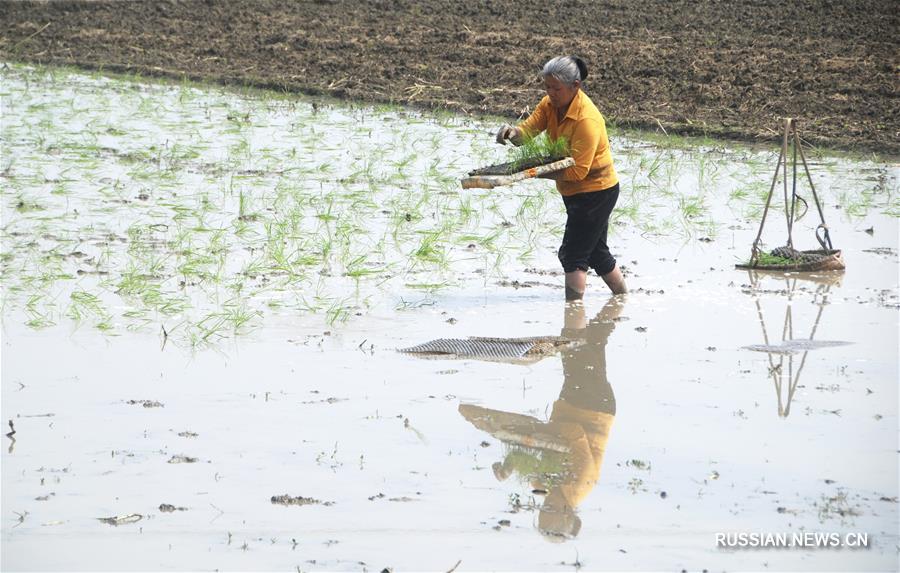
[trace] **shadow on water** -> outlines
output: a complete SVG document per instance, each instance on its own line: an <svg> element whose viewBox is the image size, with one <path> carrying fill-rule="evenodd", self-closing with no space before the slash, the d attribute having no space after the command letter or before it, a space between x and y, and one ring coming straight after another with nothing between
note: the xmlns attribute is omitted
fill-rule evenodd
<svg viewBox="0 0 900 573"><path fill-rule="evenodd" d="M816 341L815 336L820 325L825 307L829 304L829 296L831 288L840 285L843 275L839 273L792 275L785 275L781 273L761 273L757 271L748 271L751 288L754 293L754 301L763 336L763 344L746 347L747 349L767 352L769 365L768 372L774 386L777 403L778 417L785 418L789 416L792 402L810 351L819 348L847 344L841 341ZM758 293L761 292L760 283L766 277L784 279L786 296L780 344L773 343L766 325L766 316L763 311ZM799 290L807 290L811 285L817 311L807 338L795 338L795 324L792 309L793 298L798 290L798 280L800 285Z"/></svg>
<svg viewBox="0 0 900 573"><path fill-rule="evenodd" d="M545 422L531 416L467 404L460 404L459 412L477 428L502 441L507 447L504 459L493 464L494 475L502 482L514 474L540 492L547 492L539 509L537 528L548 541L562 541L576 537L582 526L576 508L588 496L598 481L609 435L616 413L615 396L607 378L606 346L624 306L624 297L616 297L609 300L594 318L587 320L583 303L566 303L562 336L575 342L560 352L564 376L559 398L554 402L549 420Z"/></svg>

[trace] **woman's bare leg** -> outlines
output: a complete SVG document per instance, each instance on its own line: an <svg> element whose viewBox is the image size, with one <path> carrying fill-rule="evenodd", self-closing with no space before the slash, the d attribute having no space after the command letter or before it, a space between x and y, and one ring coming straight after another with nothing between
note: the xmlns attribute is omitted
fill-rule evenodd
<svg viewBox="0 0 900 573"><path fill-rule="evenodd" d="M623 274L617 264L613 269L613 270L601 277L610 289L615 295L628 293Z"/></svg>
<svg viewBox="0 0 900 573"><path fill-rule="evenodd" d="M586 271L580 270L576 270L572 272L565 273L565 284L566 300L578 300L583 298L586 287L586 279L587 275Z"/></svg>

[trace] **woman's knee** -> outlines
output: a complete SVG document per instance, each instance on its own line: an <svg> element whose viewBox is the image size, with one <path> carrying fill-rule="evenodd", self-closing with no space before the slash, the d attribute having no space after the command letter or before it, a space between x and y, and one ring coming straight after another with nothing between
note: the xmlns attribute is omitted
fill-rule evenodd
<svg viewBox="0 0 900 573"><path fill-rule="evenodd" d="M595 254L591 261L591 266L599 276L603 276L611 272L616 266L616 259L612 256L608 250L605 250Z"/></svg>

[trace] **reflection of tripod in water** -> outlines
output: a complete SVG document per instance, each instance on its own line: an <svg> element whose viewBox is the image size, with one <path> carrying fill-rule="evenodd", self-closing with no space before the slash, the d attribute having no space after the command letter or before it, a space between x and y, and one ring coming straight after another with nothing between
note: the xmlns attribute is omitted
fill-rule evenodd
<svg viewBox="0 0 900 573"><path fill-rule="evenodd" d="M788 298L782 330L782 344L773 346L769 338L759 298L755 296L755 303L764 339L764 345L747 347L753 350L765 351L768 355L769 367L769 374L773 381L776 394L779 417L787 417L790 413L790 408L800 377L805 365L809 351L817 347L814 340L831 287L840 281L840 275L822 276L784 276ZM798 280L817 283L815 293L818 309L809 337L805 340L793 339L794 324L791 304ZM749 271L752 289L757 290L761 272ZM795 372L794 357L800 351L803 351ZM783 385L787 379L787 388Z"/></svg>

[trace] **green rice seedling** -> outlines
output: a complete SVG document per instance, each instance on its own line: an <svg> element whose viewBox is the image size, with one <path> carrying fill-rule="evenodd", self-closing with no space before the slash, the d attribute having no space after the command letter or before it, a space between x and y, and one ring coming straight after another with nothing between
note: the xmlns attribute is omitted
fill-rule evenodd
<svg viewBox="0 0 900 573"><path fill-rule="evenodd" d="M132 296L141 296L148 288L150 283L148 277L154 276L154 270L159 269L152 261L147 268L137 267L135 259L129 260L125 269L121 274L119 281L116 285L116 293L121 295Z"/></svg>
<svg viewBox="0 0 900 573"><path fill-rule="evenodd" d="M756 264L762 266L786 266L796 264L796 260L791 259L771 254L772 253L759 252ZM747 260L742 263L746 265L751 265L752 261Z"/></svg>
<svg viewBox="0 0 900 573"><path fill-rule="evenodd" d="M176 264L176 270L182 278L184 283L199 282L217 282L221 275L224 264L225 248L216 244L222 237L221 230L217 230L207 247L191 248L179 254L180 262Z"/></svg>
<svg viewBox="0 0 900 573"><path fill-rule="evenodd" d="M638 222L639 216L639 206L634 202L629 202L620 206L618 204L613 211L611 217L611 221L615 223L622 220L629 220L633 222Z"/></svg>
<svg viewBox="0 0 900 573"><path fill-rule="evenodd" d="M672 234L676 227L676 223L674 221L670 220L657 221L648 219L640 226L641 236L648 237L654 236L659 237L664 237Z"/></svg>
<svg viewBox="0 0 900 573"><path fill-rule="evenodd" d="M350 303L351 299L349 297L341 300L335 299L328 307L325 312L325 318L328 325L332 326L338 323L344 323L350 318L352 306Z"/></svg>
<svg viewBox="0 0 900 573"><path fill-rule="evenodd" d="M195 97L195 93L191 86L190 82L185 75L183 76L178 93L178 102L184 105L189 104L193 101Z"/></svg>
<svg viewBox="0 0 900 573"><path fill-rule="evenodd" d="M882 213L890 217L900 218L900 201L894 201L884 208Z"/></svg>
<svg viewBox="0 0 900 573"><path fill-rule="evenodd" d="M40 261L37 276L40 284L47 288L53 285L57 280L70 280L76 277L64 269L63 270L61 259L57 257L49 256L43 256Z"/></svg>
<svg viewBox="0 0 900 573"><path fill-rule="evenodd" d="M316 294L309 299L304 292L300 292L297 297L296 308L301 311L314 314L319 312L325 308L324 303L324 299L317 294Z"/></svg>
<svg viewBox="0 0 900 573"><path fill-rule="evenodd" d="M190 345L195 348L204 344L209 344L213 341L218 339L225 338L225 333L228 328L228 321L225 313L219 312L214 312L208 314L198 322L187 327Z"/></svg>
<svg viewBox="0 0 900 573"><path fill-rule="evenodd" d="M454 285L454 283L450 281L441 281L439 282L410 282L404 283L405 287L412 290L424 291L430 294L434 294L442 290L444 290Z"/></svg>
<svg viewBox="0 0 900 573"><path fill-rule="evenodd" d="M664 152L659 152L653 155L652 161L649 160L646 154L642 154L640 157L640 161L638 167L637 172L640 173L648 179L652 181L655 177L662 164L661 158Z"/></svg>
<svg viewBox="0 0 900 573"><path fill-rule="evenodd" d="M147 309L132 309L121 314L121 317L129 320L125 327L126 330L131 332L140 331L155 323L147 316L149 313Z"/></svg>
<svg viewBox="0 0 900 573"><path fill-rule="evenodd" d="M530 235L523 244L516 258L516 260L523 264L528 264L533 260L533 256L536 249L536 244L533 235Z"/></svg>
<svg viewBox="0 0 900 573"><path fill-rule="evenodd" d="M753 203L746 203L741 208L739 212L741 218L750 221L759 220L762 215L763 209L763 204Z"/></svg>
<svg viewBox="0 0 900 573"><path fill-rule="evenodd" d="M30 198L20 194L16 197L14 205L16 211L21 214L26 214L36 212L45 211L46 207L38 203Z"/></svg>
<svg viewBox="0 0 900 573"><path fill-rule="evenodd" d="M494 229L482 235L476 236L474 240L483 248L490 252L492 252L496 250L497 239L502 235L505 230L505 228L501 226Z"/></svg>
<svg viewBox="0 0 900 573"><path fill-rule="evenodd" d="M706 212L707 208L704 200L702 196L685 197L679 197L679 207L683 218L686 220L694 219Z"/></svg>
<svg viewBox="0 0 900 573"><path fill-rule="evenodd" d="M238 140L227 149L229 153L227 163L232 166L238 166L243 164L243 162L248 160L252 157L251 150L251 144L244 133L240 133Z"/></svg>
<svg viewBox="0 0 900 573"><path fill-rule="evenodd" d="M159 168L164 171L175 171L183 168L192 161L200 157L200 153L198 149L185 146L175 142L167 149L169 150L160 154Z"/></svg>
<svg viewBox="0 0 900 573"><path fill-rule="evenodd" d="M391 163L397 171L397 174L402 180L406 179L405 169L412 165L419 155L414 151L405 156Z"/></svg>
<svg viewBox="0 0 900 573"><path fill-rule="evenodd" d="M747 200L751 196L751 191L750 186L742 186L732 189L729 193L729 197L728 202L742 202Z"/></svg>
<svg viewBox="0 0 900 573"><path fill-rule="evenodd" d="M523 139L522 145L513 148L510 152L511 171L515 172L532 165L544 163L551 159L563 158L569 155L569 145L566 137L560 137L554 141L545 132L536 137Z"/></svg>
<svg viewBox="0 0 900 573"><path fill-rule="evenodd" d="M720 224L708 218L700 222L698 226L698 232L704 236L711 239L715 239L719 235Z"/></svg>
<svg viewBox="0 0 900 573"><path fill-rule="evenodd" d="M338 218L334 211L335 198L332 193L323 197L320 193L321 202L316 205L316 210L317 212L315 216L319 219L326 222L328 221L332 221ZM320 209L319 206L324 206L326 209Z"/></svg>
<svg viewBox="0 0 900 573"><path fill-rule="evenodd" d="M52 303L49 304L44 301L44 297L40 294L31 294L25 304L25 312L28 319L25 324L31 328L36 329L45 328L57 324L53 319ZM43 305L43 310L39 307Z"/></svg>
<svg viewBox="0 0 900 573"><path fill-rule="evenodd" d="M448 264L446 248L443 244L448 229L444 228L440 228L430 231L417 231L422 236L415 250L411 253L411 257L414 267L425 264L430 264L444 269Z"/></svg>
<svg viewBox="0 0 900 573"><path fill-rule="evenodd" d="M662 173L657 172L657 177L651 178L651 182L663 196L674 196L676 193L676 182L680 173L680 166L678 158L668 151L662 160L664 167Z"/></svg>
<svg viewBox="0 0 900 573"><path fill-rule="evenodd" d="M223 307L224 311L225 319L231 327L234 334L239 334L246 331L246 329L254 319L260 318L263 314L259 311L248 309L245 298L235 298L225 303Z"/></svg>
<svg viewBox="0 0 900 573"><path fill-rule="evenodd" d="M147 307L165 316L171 316L179 314L191 307L186 297L180 297L168 294L162 292L161 287L158 283L150 283L141 296L141 302Z"/></svg>
<svg viewBox="0 0 900 573"><path fill-rule="evenodd" d="M109 314L103 306L101 300L95 295L82 290L75 290L70 295L70 305L67 314L70 318L77 322L81 321L85 316L93 316L100 319L100 323L107 323L111 318Z"/></svg>
<svg viewBox="0 0 900 573"><path fill-rule="evenodd" d="M527 225L533 221L539 220L543 211L546 201L546 194L540 193L525 196L518 208L515 217L520 224Z"/></svg>
<svg viewBox="0 0 900 573"><path fill-rule="evenodd" d="M243 222L253 221L259 216L255 213L251 212L249 196L244 191L244 187L240 188L238 198L238 215L237 220Z"/></svg>

